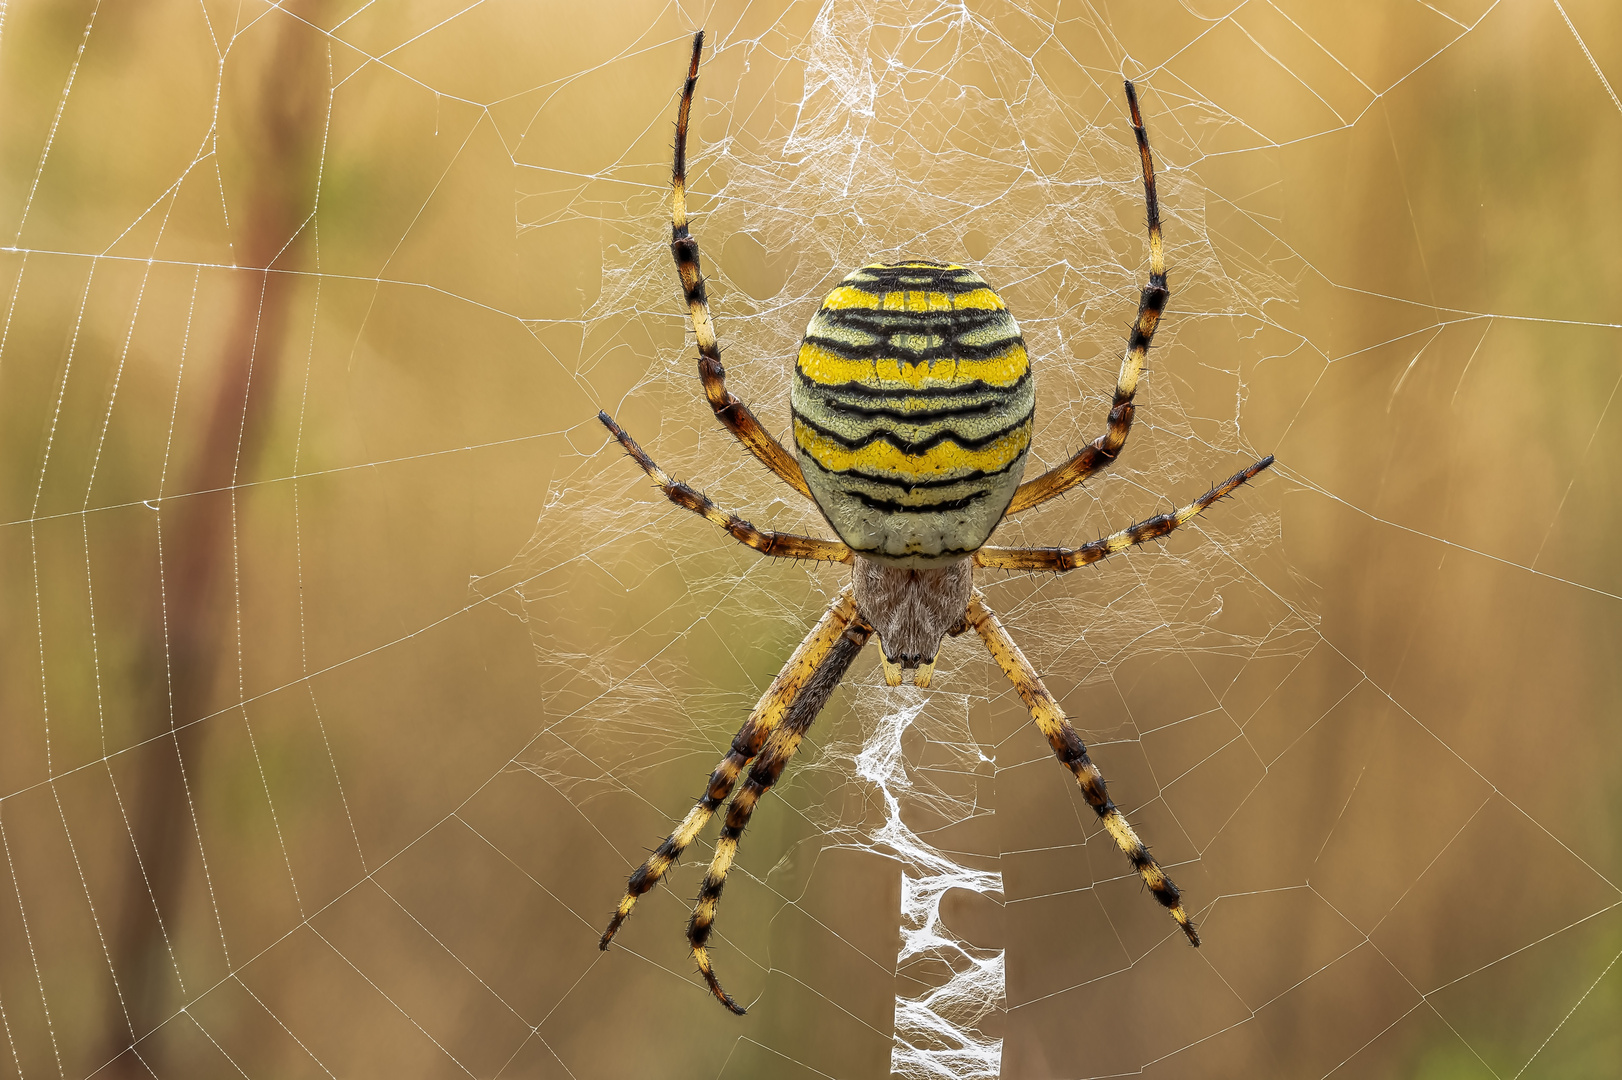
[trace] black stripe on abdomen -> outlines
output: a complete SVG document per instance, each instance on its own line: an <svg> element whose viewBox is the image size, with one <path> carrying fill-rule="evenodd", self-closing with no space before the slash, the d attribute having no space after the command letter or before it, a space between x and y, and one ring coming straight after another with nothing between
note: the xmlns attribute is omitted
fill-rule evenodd
<svg viewBox="0 0 1622 1080"><path fill-rule="evenodd" d="M948 426L920 439L911 440L888 428L877 426L858 438L851 438L816 423L801 413L796 413L795 419L831 441L849 450L856 450L883 440L905 453L915 455L923 454L949 440L968 450L982 449L1028 425L1033 414L1028 411L1008 425L978 437L966 436Z"/></svg>

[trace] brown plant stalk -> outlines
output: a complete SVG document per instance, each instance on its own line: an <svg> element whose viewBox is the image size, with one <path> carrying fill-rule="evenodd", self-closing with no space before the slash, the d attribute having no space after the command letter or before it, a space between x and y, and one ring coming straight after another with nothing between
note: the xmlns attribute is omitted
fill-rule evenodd
<svg viewBox="0 0 1622 1080"><path fill-rule="evenodd" d="M200 846L192 809L211 734L225 717L207 719L212 690L232 645L227 606L233 521L245 496L234 487L253 467L269 429L290 314L303 278L298 272L313 224L317 154L330 91L324 38L308 21L284 17L261 77L243 150L249 159L242 230L235 239L234 297L213 378L217 379L204 440L182 471L182 496L166 501L160 524L162 569L149 604L141 668L133 681L139 699L137 740L159 740L140 754L136 785L127 805L135 849L127 851L111 949L120 992L109 1001L99 1061L112 1061L104 1076L164 1076L164 1038L149 1038L176 1010L169 942L185 937L184 922L212 916L182 909L182 887L191 869L190 851Z"/></svg>

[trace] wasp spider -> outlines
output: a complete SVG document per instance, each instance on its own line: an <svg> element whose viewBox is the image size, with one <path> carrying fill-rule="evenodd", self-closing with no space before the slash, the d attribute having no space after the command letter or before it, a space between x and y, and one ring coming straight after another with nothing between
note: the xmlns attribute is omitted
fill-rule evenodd
<svg viewBox="0 0 1622 1080"><path fill-rule="evenodd" d="M663 878L730 794L731 802L687 930L692 951L709 989L730 1011L745 1012L718 983L707 950L719 899L742 835L760 798L775 784L805 733L868 639L878 636L885 680L894 687L910 672L915 686L929 686L942 637L975 630L1020 696L1061 763L1071 770L1108 833L1194 945L1200 940L1175 886L1106 793L1106 782L1064 713L973 583L974 568L1065 572L1172 532L1272 464L1271 455L1247 467L1189 504L1079 547L1013 548L984 546L1001 520L1067 492L1113 462L1129 436L1139 375L1169 294L1150 147L1132 82L1124 87L1140 156L1147 208L1150 267L1103 434L1064 463L1033 480L1022 481L1033 425L1033 376L1020 331L999 296L972 269L925 260L869 264L847 276L812 317L800 348L790 396L796 454L791 456L728 389L685 202L685 141L704 37L696 36L678 113L672 181L672 250L697 339L699 376L714 414L767 468L817 506L840 541L760 530L664 472L609 415L598 418L669 499L721 526L741 543L771 556L851 564L852 578L787 662L733 740L698 803L634 874L599 944L605 950L640 898Z"/></svg>

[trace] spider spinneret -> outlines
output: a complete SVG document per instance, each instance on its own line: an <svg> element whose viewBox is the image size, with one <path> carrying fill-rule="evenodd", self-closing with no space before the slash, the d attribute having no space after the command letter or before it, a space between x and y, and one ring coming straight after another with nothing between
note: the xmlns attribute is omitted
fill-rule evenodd
<svg viewBox="0 0 1622 1080"><path fill-rule="evenodd" d="M1065 493L1114 461L1131 430L1138 377L1169 295L1150 147L1132 82L1124 83L1143 173L1151 262L1104 432L1067 461L1030 482L1021 479L1032 439L1034 377L1020 330L999 296L973 271L956 264L918 260L868 264L846 277L811 318L799 352L791 395L795 455L790 455L728 389L685 202L686 135L704 35L696 33L678 115L672 179L672 250L692 322L705 396L719 420L774 474L816 504L840 541L761 530L666 473L604 412L598 418L671 501L725 528L738 541L771 556L852 564L852 578L790 658L734 738L697 804L635 872L599 944L606 950L640 897L660 881L730 795L730 806L689 924L689 946L711 992L735 1014L746 1011L720 986L706 949L722 889L753 810L780 776L810 726L869 638L878 634L886 683L896 687L911 670L916 686L929 686L942 638L974 630L1020 696L1060 762L1072 772L1107 833L1195 947L1201 942L1177 889L1108 795L1104 779L1067 717L973 583L975 568L1068 571L1168 534L1274 463L1266 456L1184 506L1075 548L1000 548L985 545L1002 519Z"/></svg>

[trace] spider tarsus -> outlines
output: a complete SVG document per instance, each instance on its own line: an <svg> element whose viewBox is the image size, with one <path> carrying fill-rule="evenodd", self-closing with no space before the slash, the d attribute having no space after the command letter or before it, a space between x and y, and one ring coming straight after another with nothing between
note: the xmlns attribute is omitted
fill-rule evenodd
<svg viewBox="0 0 1622 1080"><path fill-rule="evenodd" d="M717 979L711 974L706 974L706 980L712 992L724 1006L737 1016L743 1016L747 1012L746 1008L738 1004L720 985Z"/></svg>
<svg viewBox="0 0 1622 1080"><path fill-rule="evenodd" d="M728 1009L736 1015L745 1015L747 1010L736 1002L724 989L715 975L704 946L700 945L694 947L693 953L700 972L713 995Z"/></svg>
<svg viewBox="0 0 1622 1080"><path fill-rule="evenodd" d="M1166 905L1193 947L1199 948L1202 943L1193 920L1187 913L1180 899L1180 894L1178 899ZM1167 885L1171 884L1168 878Z"/></svg>

